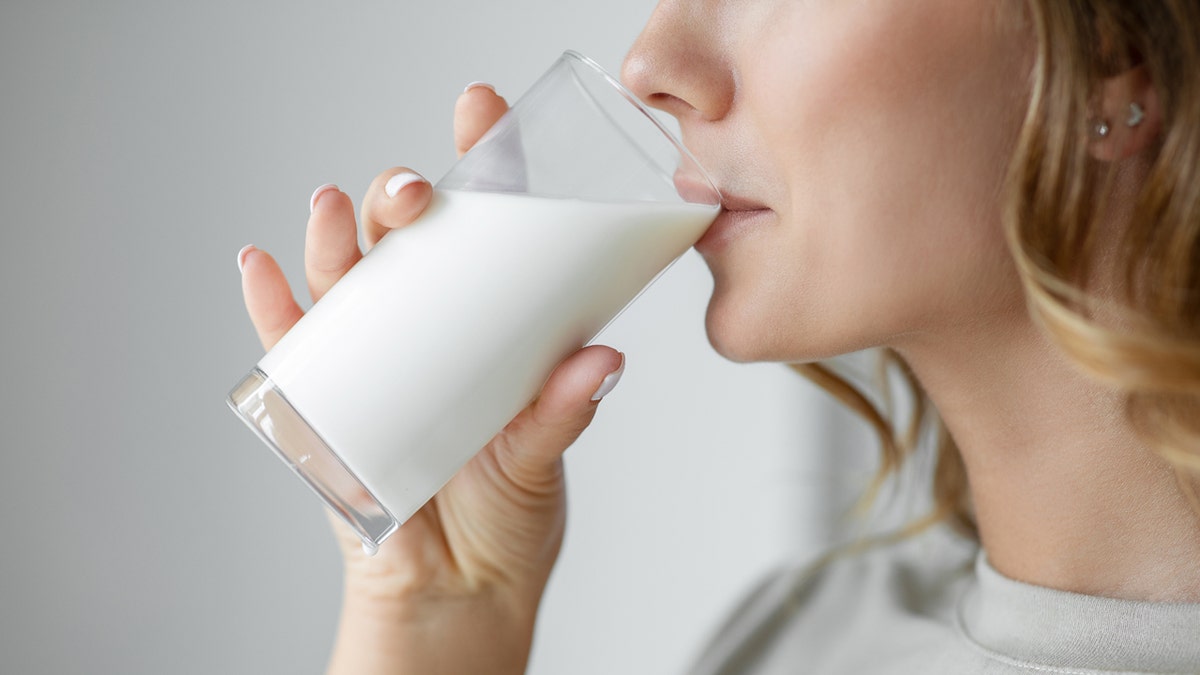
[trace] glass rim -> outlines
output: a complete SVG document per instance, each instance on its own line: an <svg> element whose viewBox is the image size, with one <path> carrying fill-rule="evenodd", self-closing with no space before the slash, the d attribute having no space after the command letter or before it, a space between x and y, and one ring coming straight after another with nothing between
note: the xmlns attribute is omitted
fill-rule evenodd
<svg viewBox="0 0 1200 675"><path fill-rule="evenodd" d="M666 139L692 164L717 197L717 207L723 206L723 196L716 182L700 162L692 153L652 112L644 102L618 79L610 74L606 69L593 59L575 50L569 49L563 52L562 57L583 65L598 74L613 87L663 134Z"/></svg>

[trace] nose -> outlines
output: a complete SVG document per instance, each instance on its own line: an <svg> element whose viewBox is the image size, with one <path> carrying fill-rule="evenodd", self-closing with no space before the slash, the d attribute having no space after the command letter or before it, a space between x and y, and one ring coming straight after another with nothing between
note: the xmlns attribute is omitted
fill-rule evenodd
<svg viewBox="0 0 1200 675"><path fill-rule="evenodd" d="M732 106L735 90L735 77L723 52L720 33L713 2L690 0L662 0L625 58L621 73L622 82L647 104L671 114L683 123L690 119L713 121L723 118Z"/></svg>

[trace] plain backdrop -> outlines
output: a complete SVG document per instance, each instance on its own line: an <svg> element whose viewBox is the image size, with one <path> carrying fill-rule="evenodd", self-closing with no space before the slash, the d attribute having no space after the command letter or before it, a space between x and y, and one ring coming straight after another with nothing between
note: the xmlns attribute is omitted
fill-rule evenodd
<svg viewBox="0 0 1200 675"><path fill-rule="evenodd" d="M262 355L242 306L235 253L250 242L278 257L305 307L302 255L309 194L321 183L336 182L358 202L373 176L392 165L408 164L435 180L452 163L451 109L465 83L488 80L512 101L566 48L581 50L614 72L653 7L651 1L463 0L364 2L231 2L7 0L0 5L0 382L0 673L320 673L329 653L340 600L340 561L317 499L225 408L226 392ZM699 257L690 252L601 339L627 353L627 372L587 435L569 451L570 521L565 547L544 601L530 673L682 673L731 603L762 572L785 559L810 556L831 539L843 498L864 470L832 449L862 441L825 397L781 365L734 366L711 352L701 325L711 281Z"/></svg>

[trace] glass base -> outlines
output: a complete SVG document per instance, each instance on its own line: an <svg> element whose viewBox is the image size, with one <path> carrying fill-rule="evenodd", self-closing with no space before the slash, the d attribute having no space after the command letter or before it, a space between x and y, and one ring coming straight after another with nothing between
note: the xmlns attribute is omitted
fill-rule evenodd
<svg viewBox="0 0 1200 675"><path fill-rule="evenodd" d="M266 374L255 367L230 393L227 402L233 411L336 513L362 538L365 551L370 555L398 526L398 522L376 498L354 475L302 416L294 408Z"/></svg>

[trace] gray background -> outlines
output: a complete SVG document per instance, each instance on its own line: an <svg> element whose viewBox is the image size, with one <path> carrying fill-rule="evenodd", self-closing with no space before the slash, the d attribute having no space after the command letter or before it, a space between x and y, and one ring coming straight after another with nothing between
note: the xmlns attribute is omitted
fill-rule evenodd
<svg viewBox="0 0 1200 675"><path fill-rule="evenodd" d="M653 7L647 0L597 2L446 0L431 2L13 2L0 5L0 308L0 448L0 671L7 673L317 673L324 668L337 618L341 567L319 503L224 406L224 394L262 354L241 304L235 253L248 242L274 253L297 289L303 289L302 248L309 193L320 183L336 182L357 201L377 171L405 163L436 179L453 161L450 111L465 83L487 79L512 100L565 48L580 49L614 71ZM761 571L786 557L806 556L831 538L835 498L865 470L815 448L847 442L841 414L781 365L732 366L712 353L703 337L702 316L711 280L692 252L611 328L602 340L628 352L628 372L587 436L568 453L572 516L566 545L545 600L531 673L665 673L682 671L732 599Z"/></svg>

